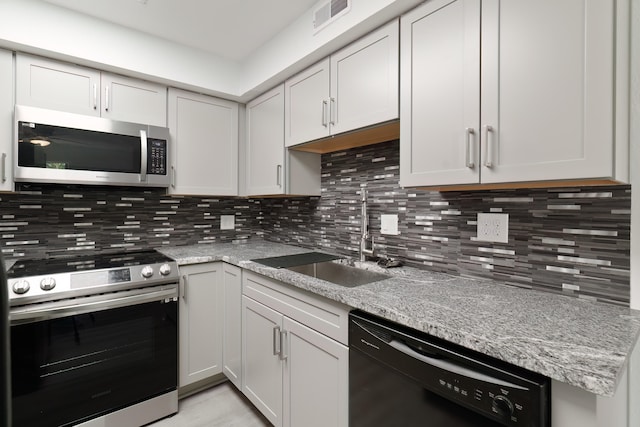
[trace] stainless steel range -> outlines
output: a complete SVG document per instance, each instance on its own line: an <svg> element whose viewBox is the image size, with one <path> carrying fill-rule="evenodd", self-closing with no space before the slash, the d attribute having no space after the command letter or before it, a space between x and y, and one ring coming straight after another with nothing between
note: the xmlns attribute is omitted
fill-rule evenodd
<svg viewBox="0 0 640 427"><path fill-rule="evenodd" d="M156 251L141 251L128 253L17 261L7 272L10 311L12 374L12 409L14 426L60 426L75 425L109 427L139 426L177 412L177 331L178 271L176 262Z"/></svg>

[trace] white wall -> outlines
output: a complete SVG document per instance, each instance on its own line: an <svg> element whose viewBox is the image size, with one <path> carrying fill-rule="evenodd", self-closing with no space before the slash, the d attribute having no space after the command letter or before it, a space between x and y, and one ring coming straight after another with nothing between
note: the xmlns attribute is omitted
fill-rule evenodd
<svg viewBox="0 0 640 427"><path fill-rule="evenodd" d="M126 71L128 75L173 84L188 89L225 94L236 94L238 90L239 65L205 54L201 51L172 43L54 6L45 2L36 2L32 0L1 0L0 13L2 20L0 27L0 45L12 49L25 51L120 73Z"/></svg>

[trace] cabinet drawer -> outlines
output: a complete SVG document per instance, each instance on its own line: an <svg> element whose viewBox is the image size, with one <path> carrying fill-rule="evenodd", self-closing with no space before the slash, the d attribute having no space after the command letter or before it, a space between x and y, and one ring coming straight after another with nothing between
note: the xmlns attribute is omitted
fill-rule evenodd
<svg viewBox="0 0 640 427"><path fill-rule="evenodd" d="M317 331L343 344L348 345L348 317L349 307L301 289L295 288L280 282L246 270L243 274L243 294Z"/></svg>

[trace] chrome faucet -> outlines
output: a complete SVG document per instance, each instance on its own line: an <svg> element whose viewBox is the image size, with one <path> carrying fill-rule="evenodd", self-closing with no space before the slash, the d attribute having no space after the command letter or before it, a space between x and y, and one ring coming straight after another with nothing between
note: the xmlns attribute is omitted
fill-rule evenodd
<svg viewBox="0 0 640 427"><path fill-rule="evenodd" d="M361 227L360 250L360 262L365 261L367 255L372 256L374 255L374 237L369 235L369 225L367 207L367 191L366 187L361 187ZM369 236L371 239L371 248L367 249Z"/></svg>

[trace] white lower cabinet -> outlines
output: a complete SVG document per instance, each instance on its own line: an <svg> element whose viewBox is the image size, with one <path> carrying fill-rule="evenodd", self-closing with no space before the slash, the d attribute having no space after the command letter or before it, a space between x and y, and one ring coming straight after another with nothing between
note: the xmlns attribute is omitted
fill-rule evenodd
<svg viewBox="0 0 640 427"><path fill-rule="evenodd" d="M197 264L180 267L179 338L179 387L184 387L205 379L222 372L223 301L223 262Z"/></svg>
<svg viewBox="0 0 640 427"><path fill-rule="evenodd" d="M282 426L283 386L283 364L280 358L279 349L282 327L282 315L275 311L243 295L242 300L243 324L243 348L244 360L243 385L242 390L246 396L267 419L275 426Z"/></svg>
<svg viewBox="0 0 640 427"><path fill-rule="evenodd" d="M302 427L348 426L348 347L329 338L285 316L283 322L283 330L287 332L283 346L286 350L284 377L284 401L283 420L285 426Z"/></svg>
<svg viewBox="0 0 640 427"><path fill-rule="evenodd" d="M239 389L241 389L242 350L241 329L241 322L242 314L241 310L242 300L242 269L230 264L224 263L222 268L224 295L224 314L223 337L223 374Z"/></svg>
<svg viewBox="0 0 640 427"><path fill-rule="evenodd" d="M348 313L348 307L305 292L253 273L245 271L243 275L242 319L243 377L242 391L275 427L348 426L348 348L346 344ZM314 324L321 325L322 332L315 329Z"/></svg>

